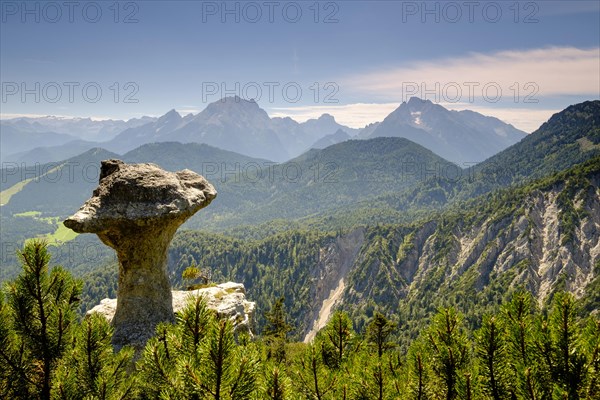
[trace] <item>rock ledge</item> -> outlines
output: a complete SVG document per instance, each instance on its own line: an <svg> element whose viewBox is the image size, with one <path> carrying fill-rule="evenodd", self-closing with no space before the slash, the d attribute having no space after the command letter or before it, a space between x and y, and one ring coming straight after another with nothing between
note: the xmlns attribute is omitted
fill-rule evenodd
<svg viewBox="0 0 600 400"><path fill-rule="evenodd" d="M255 303L246 300L244 284L232 282L227 282L215 286L189 291L172 290L172 304L174 312L178 312L184 308L188 303L190 297L204 296L209 309L216 311L220 318L227 318L233 322L236 331L247 331L252 334L253 315L255 308ZM105 298L96 306L89 310L86 314L99 313L103 315L109 322L113 319L116 309L117 299Z"/></svg>

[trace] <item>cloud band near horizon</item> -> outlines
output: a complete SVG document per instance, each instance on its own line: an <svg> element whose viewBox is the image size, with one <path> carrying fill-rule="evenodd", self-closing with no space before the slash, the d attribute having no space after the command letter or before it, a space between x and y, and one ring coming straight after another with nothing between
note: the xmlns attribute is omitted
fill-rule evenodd
<svg viewBox="0 0 600 400"><path fill-rule="evenodd" d="M527 132L533 132L554 113L566 108L576 98L591 100L600 98L600 47L585 49L573 47L550 47L528 50L507 50L489 53L470 53L465 56L412 62L405 65L361 72L343 77L339 84L346 94L354 98L367 98L371 101L342 105L272 108L272 116L288 116L301 120L317 117L325 112L334 115L339 122L354 127L362 127L369 123L382 120L402 102L414 96L433 101L453 110L463 110L468 109L498 118Z"/></svg>

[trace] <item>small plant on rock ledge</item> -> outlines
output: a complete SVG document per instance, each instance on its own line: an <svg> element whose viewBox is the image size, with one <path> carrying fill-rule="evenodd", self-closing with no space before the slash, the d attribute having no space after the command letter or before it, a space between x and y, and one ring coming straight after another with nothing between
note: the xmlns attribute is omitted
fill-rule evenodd
<svg viewBox="0 0 600 400"><path fill-rule="evenodd" d="M211 271L207 269L201 269L193 264L185 269L182 273L182 279L187 283L186 290L194 290L212 286L211 283ZM199 280L202 283L198 283Z"/></svg>

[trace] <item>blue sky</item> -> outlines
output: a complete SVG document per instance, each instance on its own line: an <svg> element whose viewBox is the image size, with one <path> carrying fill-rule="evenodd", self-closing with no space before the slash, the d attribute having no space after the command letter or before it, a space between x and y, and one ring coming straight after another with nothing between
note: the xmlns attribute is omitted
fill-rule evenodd
<svg viewBox="0 0 600 400"><path fill-rule="evenodd" d="M55 115L125 119L147 115L161 115L173 108L183 113L201 111L207 104L231 93L254 98L272 116L288 115L300 121L329 111L339 122L358 127L382 118L413 94L455 109L471 109L501 118L529 132L555 112L573 103L600 97L600 1L476 1L472 2L348 1L243 1L231 2L193 1L71 2L26 2L1 1L0 70L2 85L1 116L28 115Z"/></svg>

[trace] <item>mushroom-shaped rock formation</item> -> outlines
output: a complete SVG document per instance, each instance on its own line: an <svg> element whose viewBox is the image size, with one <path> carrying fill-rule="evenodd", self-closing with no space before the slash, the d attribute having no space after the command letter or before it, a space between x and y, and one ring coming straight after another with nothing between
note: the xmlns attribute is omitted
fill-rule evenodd
<svg viewBox="0 0 600 400"><path fill-rule="evenodd" d="M78 233L95 233L107 245L116 250L119 262L119 273L116 311L112 322L114 327L113 344L116 349L129 344L140 349L153 334L158 323L174 321L171 289L167 271L167 253L168 247L178 227L200 209L206 207L217 195L216 190L205 178L189 170L167 172L153 164L127 164L119 160L107 160L102 162L99 183L92 196L75 214L64 221L64 225Z"/></svg>

